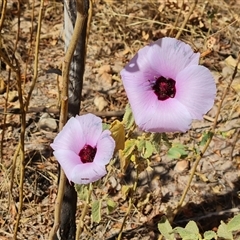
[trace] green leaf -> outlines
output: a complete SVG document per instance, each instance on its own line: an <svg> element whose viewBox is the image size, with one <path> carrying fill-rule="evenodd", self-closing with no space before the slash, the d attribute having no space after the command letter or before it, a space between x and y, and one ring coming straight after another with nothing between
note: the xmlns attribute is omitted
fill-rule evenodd
<svg viewBox="0 0 240 240"><path fill-rule="evenodd" d="M204 233L204 240L208 240L217 239L217 234L213 231L207 231L205 232Z"/></svg>
<svg viewBox="0 0 240 240"><path fill-rule="evenodd" d="M227 226L222 220L221 223L219 227L218 228L218 229L217 233L218 237L223 238L227 240L233 240L233 236L231 232L227 230L229 229L228 228Z"/></svg>
<svg viewBox="0 0 240 240"><path fill-rule="evenodd" d="M199 234L195 234L197 233L191 231L191 230L180 227L176 227L175 229L174 227L174 232L180 233L179 234L182 238L184 240L198 240L199 238Z"/></svg>
<svg viewBox="0 0 240 240"><path fill-rule="evenodd" d="M209 138L213 136L213 133L211 132L206 132L208 133L203 133L202 139L200 143L200 147L201 146L205 145Z"/></svg>
<svg viewBox="0 0 240 240"><path fill-rule="evenodd" d="M199 234L199 230L197 224L193 221L189 221L187 225L185 227L186 230L188 230L193 233L197 235Z"/></svg>
<svg viewBox="0 0 240 240"><path fill-rule="evenodd" d="M148 158L153 154L154 148L150 141L145 141L145 151L143 155L143 156L146 160Z"/></svg>
<svg viewBox="0 0 240 240"><path fill-rule="evenodd" d="M167 156L171 159L177 159L181 157L181 155L178 150L174 148L170 148L167 153Z"/></svg>
<svg viewBox="0 0 240 240"><path fill-rule="evenodd" d="M227 227L228 231L231 231L229 232L240 230L240 214L235 216L227 223Z"/></svg>
<svg viewBox="0 0 240 240"><path fill-rule="evenodd" d="M160 145L162 137L162 134L160 133L152 133L151 136L151 141L155 149L154 150L159 153L161 149L160 150Z"/></svg>
<svg viewBox="0 0 240 240"><path fill-rule="evenodd" d="M111 213L116 209L117 203L112 200L113 199L108 199L107 202L107 206L108 214Z"/></svg>
<svg viewBox="0 0 240 240"><path fill-rule="evenodd" d="M77 193L79 198L81 199L79 200L86 201L88 197L89 188L89 185L85 185L75 184L74 187L75 185L75 189Z"/></svg>
<svg viewBox="0 0 240 240"><path fill-rule="evenodd" d="M145 146L145 141L147 140L143 139L138 140L140 141L136 141L137 143L137 148L139 152L142 152Z"/></svg>
<svg viewBox="0 0 240 240"><path fill-rule="evenodd" d="M102 126L103 130L108 130L110 126L110 125L106 123L102 123Z"/></svg>
<svg viewBox="0 0 240 240"><path fill-rule="evenodd" d="M173 240L175 239L174 237L173 230L168 220L165 216L163 216L158 224L158 229L163 236L167 239L169 240Z"/></svg>
<svg viewBox="0 0 240 240"><path fill-rule="evenodd" d="M122 193L122 198L125 200L127 197L129 193L132 189L133 187L129 185L122 185L121 191Z"/></svg>
<svg viewBox="0 0 240 240"><path fill-rule="evenodd" d="M93 222L99 223L101 220L101 210L102 200L96 200L92 202L92 218Z"/></svg>
<svg viewBox="0 0 240 240"><path fill-rule="evenodd" d="M167 156L171 159L180 159L181 155L177 149L171 148L173 149L171 149L167 152Z"/></svg>
<svg viewBox="0 0 240 240"><path fill-rule="evenodd" d="M173 145L168 151L167 156L172 159L178 159L182 157L182 156L186 156L187 155L187 151L185 150L185 146L181 144L177 143L178 144L173 144Z"/></svg>
<svg viewBox="0 0 240 240"><path fill-rule="evenodd" d="M136 147L136 144L139 142L135 139L129 139L131 140L126 140L124 150L119 150L119 152L120 166L122 171L125 172L130 162L130 160L133 155L133 153Z"/></svg>
<svg viewBox="0 0 240 240"><path fill-rule="evenodd" d="M132 112L132 111L129 104L127 104L124 116L123 117L123 122L127 131L129 129L134 125L134 118Z"/></svg>
<svg viewBox="0 0 240 240"><path fill-rule="evenodd" d="M139 142L135 139L128 139L127 141L126 139L125 146L123 152L123 156L126 157L130 157L130 156L133 152L135 150L136 144Z"/></svg>

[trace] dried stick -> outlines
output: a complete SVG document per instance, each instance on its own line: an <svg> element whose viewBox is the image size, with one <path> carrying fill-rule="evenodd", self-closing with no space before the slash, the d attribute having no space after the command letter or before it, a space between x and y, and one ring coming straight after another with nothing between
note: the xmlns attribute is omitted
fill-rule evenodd
<svg viewBox="0 0 240 240"><path fill-rule="evenodd" d="M0 58L9 66L11 71L9 73L12 71L16 73L17 77L17 83L21 82L20 81L20 73L18 73L19 69L18 63L16 59L14 59L16 62L17 67L12 63L2 50L0 48ZM16 163L16 160L20 150L21 143L19 142L14 154L13 158L13 162L11 176L12 176L11 178L9 192L9 207L10 205L10 199L12 188L13 182ZM21 116L22 118L24 115L24 108L23 104L22 91L20 91L19 96L20 108L19 108ZM4 154L2 153L3 149L3 145L4 127L3 129L1 145L1 154ZM5 117L4 120L3 124L5 125ZM6 98L6 102L7 104L7 100ZM18 86L19 88L19 85Z"/></svg>
<svg viewBox="0 0 240 240"><path fill-rule="evenodd" d="M76 239L80 239L80 236L83 230L84 226L84 219L86 215L89 205L90 201L90 198L92 193L93 187L91 182L89 185L89 186L87 199L86 199L83 210L82 210L80 219L79 220L78 227L77 225Z"/></svg>
<svg viewBox="0 0 240 240"><path fill-rule="evenodd" d="M185 188L181 198L176 209L175 210L173 216L175 216L180 208L182 207L186 196L189 189L194 176L198 165L204 154L208 148L211 142L215 132L217 126L219 114L222 107L222 105L234 79L235 79L236 75L238 71L238 67L240 60L240 52L238 56L238 61L235 67L231 80L228 85L223 94L217 110L217 112L214 121L211 131L208 132L211 133L208 140L205 145L202 151L197 158L191 170L191 172L186 188Z"/></svg>
<svg viewBox="0 0 240 240"><path fill-rule="evenodd" d="M3 111L5 115L4 115L2 123L2 131L0 145L0 163L2 163L3 159L3 146L5 134L6 126L7 115L6 114L8 110L7 108L8 106L9 89L9 85L11 73L11 67L8 72L8 76L6 90L6 97L4 105L4 107Z"/></svg>
<svg viewBox="0 0 240 240"><path fill-rule="evenodd" d="M26 113L32 92L35 86L38 70L38 57L39 43L41 28L41 23L42 19L43 9L44 0L41 0L40 7L39 17L38 22L38 27L36 39L35 58L34 74L34 78L26 101L24 105L22 91L20 68L18 66L17 78L18 92L20 104L20 108L22 112L21 119L21 123L20 144L20 151L21 165L20 174L19 193L19 205L17 218L16 223L14 229L13 239L17 239L17 234L22 212L23 202L23 187L24 183L25 167L25 162L24 143L26 124ZM20 3L19 6L19 10L17 11L20 11ZM17 46L17 42L15 46L16 48Z"/></svg>
<svg viewBox="0 0 240 240"><path fill-rule="evenodd" d="M183 9L184 3L184 1L182 1L181 8L180 6L179 12L172 27L171 28L171 32L170 30L169 36L172 36L172 34L174 30L175 29L176 29L178 21Z"/></svg>
<svg viewBox="0 0 240 240"><path fill-rule="evenodd" d="M0 24L0 32L1 32L3 25L4 19L5 19L7 4L7 0L3 0L2 5L1 13Z"/></svg>
<svg viewBox="0 0 240 240"><path fill-rule="evenodd" d="M32 0L32 6L31 23L31 27L29 41L30 41L30 45L28 51L27 57L25 65L25 68L23 76L24 76L23 88L25 87L26 81L27 72L27 68L29 64L30 58L30 54L32 55L33 38L34 26L34 22L35 16L34 18L34 13L35 7L34 9L35 4L35 0Z"/></svg>
<svg viewBox="0 0 240 240"><path fill-rule="evenodd" d="M125 111L126 110L119 110L117 111L87 111L89 112L83 111L79 114L81 115L91 113L98 116L103 117L120 117L124 115ZM59 110L59 109L52 107L54 108L40 107L30 107L26 113L28 114L33 113L42 113L47 112L45 113L50 113L58 115L60 111ZM2 108L0 108L0 115L15 114L21 114L21 112L19 108L9 108L5 110Z"/></svg>
<svg viewBox="0 0 240 240"><path fill-rule="evenodd" d="M74 30L73 33L72 38L67 50L64 62L63 73L63 87L61 99L61 107L60 118L59 129L61 130L65 124L67 120L68 114L68 97L69 79L69 75L71 60L78 42L78 39L81 34L85 21L86 16L82 13L84 13L83 6L83 2L80 0L76 0L77 12L77 17ZM64 194L64 190L66 183L66 178L65 174L61 168L59 183L58 193L55 205L54 220L54 225L50 233L49 240L53 240L56 233L58 229L60 224L60 220L62 204Z"/></svg>
<svg viewBox="0 0 240 240"><path fill-rule="evenodd" d="M30 87L25 104L25 111L27 112L30 101L32 94L33 91L35 87L38 75L38 64L39 60L38 55L39 57L39 51L40 39L41 29L43 13L44 2L45 1L41 0L40 7L39 15L38 20L38 25L36 38L35 53L34 71L33 79Z"/></svg>
<svg viewBox="0 0 240 240"><path fill-rule="evenodd" d="M121 240L122 238L123 231L127 218L129 215L130 214L133 202L133 196L136 190L138 181L138 170L137 168L137 173L134 183L131 193L131 195L129 199L127 212L126 213L124 217L123 221L121 225L121 227L118 234L117 240Z"/></svg>
<svg viewBox="0 0 240 240"><path fill-rule="evenodd" d="M198 0L195 0L191 7L191 8L188 14L182 24L176 36L176 39L179 39L180 35L181 37L182 32L186 25L190 17L196 6L198 2Z"/></svg>

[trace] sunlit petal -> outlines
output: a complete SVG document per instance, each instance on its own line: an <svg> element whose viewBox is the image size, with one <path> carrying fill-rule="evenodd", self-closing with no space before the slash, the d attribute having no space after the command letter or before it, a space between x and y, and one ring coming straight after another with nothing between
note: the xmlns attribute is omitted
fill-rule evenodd
<svg viewBox="0 0 240 240"><path fill-rule="evenodd" d="M50 145L54 150L63 149L67 150L71 150L78 154L80 150L85 144L86 141L84 136L82 127L76 119L72 117L73 118L70 118L63 128L58 134L54 140L54 142Z"/></svg>
<svg viewBox="0 0 240 240"><path fill-rule="evenodd" d="M76 166L72 169L70 177L70 181L71 181L78 184L87 184L93 182L94 182L100 179L107 174L106 173L105 165L98 165L93 162L94 163L90 163L82 164Z"/></svg>

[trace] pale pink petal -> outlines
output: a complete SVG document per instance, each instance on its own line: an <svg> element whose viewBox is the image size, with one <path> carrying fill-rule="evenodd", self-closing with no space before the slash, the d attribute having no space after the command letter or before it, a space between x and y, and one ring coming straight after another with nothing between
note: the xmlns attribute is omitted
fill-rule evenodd
<svg viewBox="0 0 240 240"><path fill-rule="evenodd" d="M175 99L182 103L187 108L191 115L192 119L202 119L203 115L209 111L213 106L216 93L216 85L213 77L210 71L206 68L202 66L194 66L194 65L186 68L177 75L176 82L176 92Z"/></svg>
<svg viewBox="0 0 240 240"><path fill-rule="evenodd" d="M94 159L94 163L95 163L98 165L104 165L108 164L113 154L115 147L115 142L111 136L110 137L111 132L107 130L105 130L100 137L97 144L97 151Z"/></svg>
<svg viewBox="0 0 240 240"><path fill-rule="evenodd" d="M158 72L162 76L166 78L170 78L175 80L177 75L179 71L183 70L186 66L191 65L197 65L199 61L200 53L194 53L190 46L181 41L173 38L166 37L161 39L160 39L155 42L151 44L149 50L147 54L148 61L151 65L151 68Z"/></svg>
<svg viewBox="0 0 240 240"><path fill-rule="evenodd" d="M198 68L200 53L194 53L190 46L178 40L171 38L163 38L140 50L136 55L121 72L124 87L126 91L133 113L137 125L143 130L152 132L187 131L190 127L191 122L193 118L200 118L212 107L216 90L215 84L209 71L203 67ZM176 81L176 94L174 98L170 98L163 101L159 100L153 90L153 85L157 78L161 77L170 78Z"/></svg>
<svg viewBox="0 0 240 240"><path fill-rule="evenodd" d="M72 151L68 150L58 150L53 152L54 155L61 166L65 173L65 174L70 181L71 179L71 175L72 171L77 165L82 164L79 156Z"/></svg>
<svg viewBox="0 0 240 240"><path fill-rule="evenodd" d="M81 126L77 120L74 117L70 118L63 128L58 134L55 138L53 143L49 145L53 148L53 150L63 149L67 150L71 150L78 154L80 150L81 149L82 149L85 144L86 140L85 141L85 136L83 135L83 131Z"/></svg>
<svg viewBox="0 0 240 240"><path fill-rule="evenodd" d="M86 184L97 181L98 180L107 174L105 173L107 173L104 165L98 165L93 162L91 163L87 163L78 165L73 168L71 172L70 178L69 180L75 183L80 184Z"/></svg>
<svg viewBox="0 0 240 240"><path fill-rule="evenodd" d="M175 99L171 98L165 101L159 101L155 94L148 92L142 96L145 101L141 100L141 104L135 104L133 113L135 118L136 124L143 130L149 132L174 132L176 131L185 132L189 129L192 120L191 116L186 107Z"/></svg>
<svg viewBox="0 0 240 240"><path fill-rule="evenodd" d="M133 113L136 123L142 130L152 132L164 132L179 131L184 132L188 130L192 119L190 114L185 106L179 102L174 98L170 98L164 101L159 101L156 95L152 89L151 84L147 81L140 86L136 85L135 87L133 86L126 88L127 93L129 92L128 96L129 100Z"/></svg>
<svg viewBox="0 0 240 240"><path fill-rule="evenodd" d="M102 119L90 113L85 115L80 116L76 116L76 118L79 122L83 130L83 135L84 135L86 140L86 144L91 145L89 146L95 147L100 136L102 132Z"/></svg>
<svg viewBox="0 0 240 240"><path fill-rule="evenodd" d="M125 89L128 90L128 87L131 87L140 86L146 82L147 80L152 81L156 79L154 78L159 76L159 72L153 70L147 57L148 49L149 51L149 46L146 46L138 51L138 52L130 61L120 73L120 74L122 78Z"/></svg>

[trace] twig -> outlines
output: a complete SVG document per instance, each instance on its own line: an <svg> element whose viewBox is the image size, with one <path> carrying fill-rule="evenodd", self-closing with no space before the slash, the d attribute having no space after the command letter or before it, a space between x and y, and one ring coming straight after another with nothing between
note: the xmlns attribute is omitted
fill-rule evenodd
<svg viewBox="0 0 240 240"><path fill-rule="evenodd" d="M120 227L119 233L117 239L117 240L121 240L123 232L123 231L127 218L129 215L130 214L133 202L133 196L136 190L138 181L138 168L136 172L137 172L137 173L133 187L131 191L131 194L129 199L128 208L123 220L122 224L121 225L121 229Z"/></svg>
<svg viewBox="0 0 240 240"><path fill-rule="evenodd" d="M202 151L197 158L191 170L191 172L186 188L185 188L181 198L174 212L173 216L175 216L179 210L182 206L188 191L190 187L192 181L195 174L195 172L199 163L209 146L211 142L215 132L217 126L218 118L220 113L221 107L222 109L223 102L225 99L233 81L234 80L238 70L238 66L240 61L240 54L239 52L237 64L236 65L230 82L229 83L222 96L222 98L219 104L213 125L211 131L208 132L212 134L210 134L208 139Z"/></svg>
<svg viewBox="0 0 240 240"><path fill-rule="evenodd" d="M176 36L176 39L179 39L180 35L181 37L182 32L186 25L190 17L196 6L198 2L198 0L195 0L191 7L191 8L188 14L182 24L180 28L179 29L179 30Z"/></svg>
<svg viewBox="0 0 240 240"><path fill-rule="evenodd" d="M230 152L230 159L232 162L233 158L233 153L236 146L236 144L239 139L240 133L240 129L238 128L235 138L232 143L232 148Z"/></svg>
<svg viewBox="0 0 240 240"><path fill-rule="evenodd" d="M131 18L141 20L141 21L129 24L126 26L134 26L139 24L148 23L152 23L165 26L170 27L174 27L176 28L175 29L179 29L179 30L187 32L191 32L190 30L184 29L177 27L176 27L175 26L171 24L158 21L145 18L133 16L131 16ZM129 18L129 15L123 14L119 14L113 11L112 12L114 16L117 16Z"/></svg>
<svg viewBox="0 0 240 240"><path fill-rule="evenodd" d="M0 27L0 34L3 26L3 23L5 18L7 5L7 0L3 0L1 12Z"/></svg>
<svg viewBox="0 0 240 240"><path fill-rule="evenodd" d="M2 163L3 159L3 148L5 133L6 127L7 129L6 125L7 115L6 116L8 104L9 90L9 86L11 74L11 67L8 72L8 76L6 90L6 97L3 111L4 113L4 115L2 125L3 125L2 128L1 138L0 147L0 163Z"/></svg>
<svg viewBox="0 0 240 240"><path fill-rule="evenodd" d="M35 87L38 75L38 73L39 51L40 40L41 30L42 21L43 13L44 1L41 0L39 15L38 20L38 25L36 38L35 53L34 70L33 80L32 81L29 92L28 93L25 105L25 111L27 112L29 104L32 94L33 91Z"/></svg>
<svg viewBox="0 0 240 240"><path fill-rule="evenodd" d="M98 116L105 117L119 117L124 115L125 110L119 110L117 111L100 111L102 112L96 111L84 111L79 114L82 115L87 113L91 113ZM55 114L59 114L60 110L56 108L38 107L29 107L26 113L28 114L33 113L41 113L43 112ZM5 111L4 109L0 108L0 114L4 115L11 114L21 114L21 112L20 108L9 108Z"/></svg>
<svg viewBox="0 0 240 240"><path fill-rule="evenodd" d="M34 80L32 84L26 101L24 105L23 99L22 92L21 78L20 69L18 65L17 78L18 91L20 106L20 108L22 112L21 117L21 123L20 142L20 146L21 168L20 173L19 194L19 205L17 218L16 223L14 229L13 239L17 239L17 234L22 212L23 202L23 187L24 183L25 167L25 162L24 143L26 124L26 111L28 107L29 101L36 82L37 75L38 69L37 71L38 65L38 53L39 43L41 28L41 23L43 11L43 6L44 0L41 0L39 16L38 28L37 33L36 40L35 63L34 76ZM20 4L18 1L18 11L20 11ZM15 50L17 46L17 42L15 45ZM19 32L18 30L18 34L19 36ZM18 35L17 38L18 40Z"/></svg>
<svg viewBox="0 0 240 240"><path fill-rule="evenodd" d="M31 23L31 27L29 40L30 44L28 51L27 58L25 64L23 78L24 78L23 84L23 88L25 87L26 81L27 71L30 59L30 54L32 55L33 40L34 26L34 22L35 18L34 16L35 6L34 8L35 4L35 0L32 0L32 6ZM36 59L36 56L35 57Z"/></svg>
<svg viewBox="0 0 240 240"><path fill-rule="evenodd" d="M173 30L176 29L177 24L180 16L183 9L184 3L184 1L182 1L181 8L180 6L179 12L175 20L174 24L171 28L171 30L169 34L169 36L172 36Z"/></svg>
<svg viewBox="0 0 240 240"><path fill-rule="evenodd" d="M76 0L77 10L77 17L73 33L72 38L67 50L64 62L63 73L63 87L61 99L61 105L60 118L59 129L61 130L65 124L67 120L68 112L68 91L69 79L69 75L71 60L73 56L78 40L78 39L81 34L84 24L86 16L83 13L83 2L80 0ZM64 189L66 182L66 177L62 169L61 169L59 185L57 199L56 198L54 217L54 225L50 233L49 240L53 240L54 236L58 229L60 224L60 218L62 202L63 201Z"/></svg>
<svg viewBox="0 0 240 240"><path fill-rule="evenodd" d="M174 222L177 225L182 223L189 222L191 220L195 221L199 221L203 219L215 217L224 215L228 214L239 213L240 211L240 206L238 207L232 208L230 209L217 212L211 212L205 215L205 214L202 216L192 218L188 219L185 219Z"/></svg>
<svg viewBox="0 0 240 240"><path fill-rule="evenodd" d="M84 207L81 213L81 216L79 220L78 227L77 225L76 239L80 239L80 236L83 230L84 226L84 219L86 215L89 205L90 201L90 198L92 193L93 187L91 182L89 185L88 195L84 205Z"/></svg>

